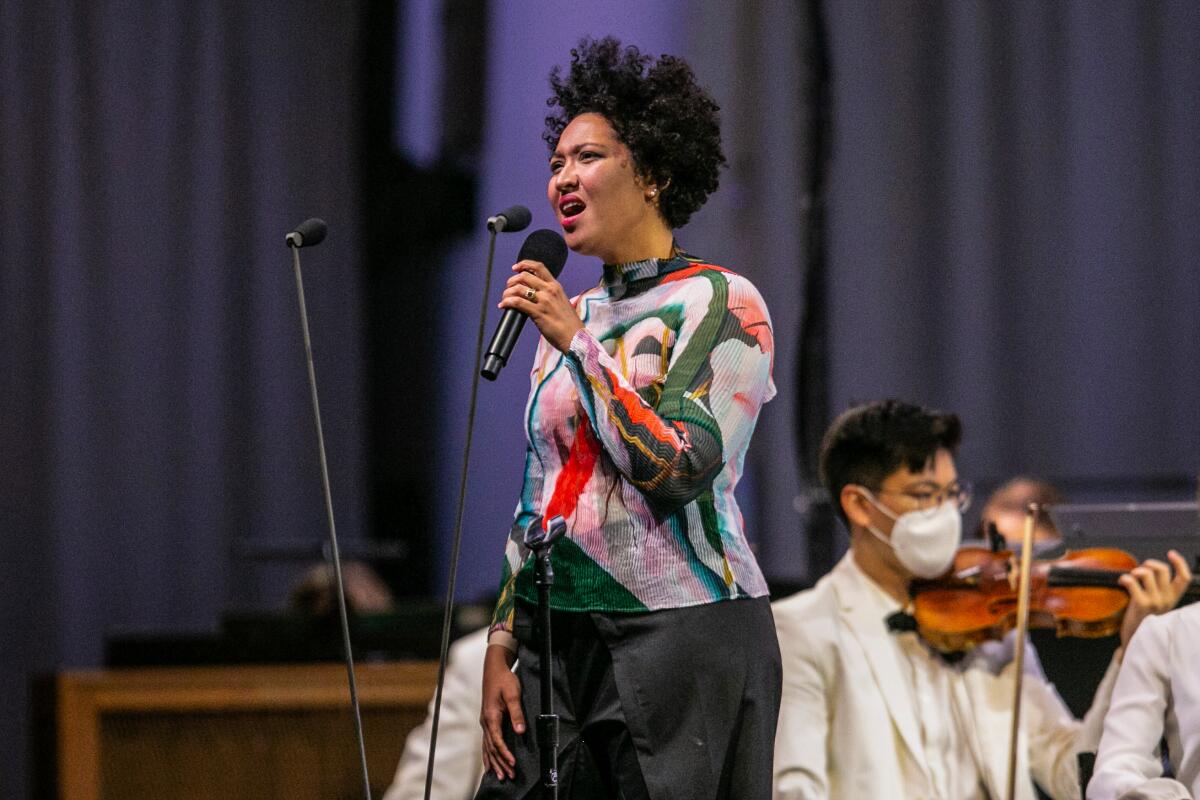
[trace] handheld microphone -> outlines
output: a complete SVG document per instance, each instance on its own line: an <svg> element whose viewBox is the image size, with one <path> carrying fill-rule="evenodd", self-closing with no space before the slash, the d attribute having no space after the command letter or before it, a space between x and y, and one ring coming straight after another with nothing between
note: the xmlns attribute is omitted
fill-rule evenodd
<svg viewBox="0 0 1200 800"><path fill-rule="evenodd" d="M296 229L286 235L285 242L289 247L298 248L317 245L325 239L327 232L326 222L318 218L310 218L298 225Z"/></svg>
<svg viewBox="0 0 1200 800"><path fill-rule="evenodd" d="M524 229L530 224L532 217L530 210L522 205L514 205L488 218L487 223L488 230L497 233L502 231L509 232L516 232Z"/></svg>
<svg viewBox="0 0 1200 800"><path fill-rule="evenodd" d="M510 356L523 326L528 319L526 315L514 309L506 309L486 352L481 373L484 378L494 381ZM522 246L517 259L542 262L556 279L561 272L568 254L566 243L561 235L549 229L539 229L528 236Z"/></svg>

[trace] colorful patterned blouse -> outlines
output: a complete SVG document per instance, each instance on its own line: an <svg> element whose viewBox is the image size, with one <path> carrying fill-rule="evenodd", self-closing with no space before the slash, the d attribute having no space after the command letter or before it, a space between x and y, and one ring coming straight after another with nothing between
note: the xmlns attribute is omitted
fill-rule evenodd
<svg viewBox="0 0 1200 800"><path fill-rule="evenodd" d="M606 265L602 283L573 300L585 327L575 335L565 356L542 339L535 357L526 420L528 445L523 488L507 543L500 597L491 627L511 631L515 597L536 603L532 560L523 542L524 529L532 519L564 517L568 533L554 545L552 607L567 611L634 612L692 606L726 599L764 596L768 589L743 533L742 516L733 494L761 405L772 397L773 334L764 300L746 278L682 254L667 260L655 259L617 266Z"/></svg>

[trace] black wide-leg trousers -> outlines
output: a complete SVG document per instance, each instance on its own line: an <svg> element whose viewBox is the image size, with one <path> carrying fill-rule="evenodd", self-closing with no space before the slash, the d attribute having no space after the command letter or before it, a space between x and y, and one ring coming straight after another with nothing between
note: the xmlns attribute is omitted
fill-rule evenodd
<svg viewBox="0 0 1200 800"><path fill-rule="evenodd" d="M694 607L637 614L553 613L553 681L555 712L560 716L559 791L560 800L726 800L770 800L771 767L781 688L780 654L767 598L723 601ZM517 760L516 777L509 782L485 774L476 800L533 800L542 796L536 735L541 665L532 623L534 609L519 605L516 632L519 644L517 673L522 685L522 704L527 723L526 733L518 737L506 724L506 738Z"/></svg>

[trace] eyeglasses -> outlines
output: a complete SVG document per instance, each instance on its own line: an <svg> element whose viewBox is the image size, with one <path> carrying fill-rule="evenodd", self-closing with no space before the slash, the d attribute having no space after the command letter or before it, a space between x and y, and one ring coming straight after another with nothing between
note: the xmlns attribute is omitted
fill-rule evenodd
<svg viewBox="0 0 1200 800"><path fill-rule="evenodd" d="M970 483L964 480L943 489L919 489L895 491L881 489L875 490L875 494L884 495L893 495L907 498L918 511L931 511L936 509L946 502L951 502L955 504L960 512L966 511L972 498L972 487Z"/></svg>

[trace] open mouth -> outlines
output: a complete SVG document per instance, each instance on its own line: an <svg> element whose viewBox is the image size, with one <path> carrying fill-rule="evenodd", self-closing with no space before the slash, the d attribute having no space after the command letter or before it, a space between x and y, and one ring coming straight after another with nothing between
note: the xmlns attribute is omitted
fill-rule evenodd
<svg viewBox="0 0 1200 800"><path fill-rule="evenodd" d="M584 203L576 197L568 196L560 201L559 208L563 224L573 221L586 207Z"/></svg>

